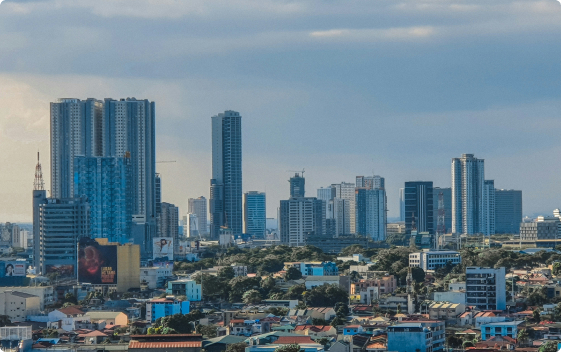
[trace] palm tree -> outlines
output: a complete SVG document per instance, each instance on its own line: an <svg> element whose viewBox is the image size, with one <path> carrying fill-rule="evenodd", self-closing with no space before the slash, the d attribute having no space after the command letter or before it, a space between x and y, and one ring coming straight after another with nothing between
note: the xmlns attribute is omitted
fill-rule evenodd
<svg viewBox="0 0 561 352"><path fill-rule="evenodd" d="M526 329L522 329L524 330L520 330L517 335L517 339L520 344L521 345L525 344L529 339L529 335Z"/></svg>

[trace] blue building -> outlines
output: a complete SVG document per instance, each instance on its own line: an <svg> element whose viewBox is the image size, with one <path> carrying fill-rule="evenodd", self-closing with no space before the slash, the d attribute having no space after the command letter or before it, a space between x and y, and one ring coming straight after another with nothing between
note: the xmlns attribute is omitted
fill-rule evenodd
<svg viewBox="0 0 561 352"><path fill-rule="evenodd" d="M343 335L346 336L352 336L363 333L364 331L362 326L360 325L348 325L343 328Z"/></svg>
<svg viewBox="0 0 561 352"><path fill-rule="evenodd" d="M387 340L387 351L408 352L416 351L425 352L434 352L443 350L445 339L445 324L441 321L424 321L420 322L398 324L387 328L388 339Z"/></svg>
<svg viewBox="0 0 561 352"><path fill-rule="evenodd" d="M291 267L295 267L301 272L303 276L335 276L339 275L338 267L335 263L331 262L285 262L284 270L287 270Z"/></svg>
<svg viewBox="0 0 561 352"><path fill-rule="evenodd" d="M89 157L77 156L74 161L74 191L76 197L85 197L89 205L90 213L90 231L89 235L93 238L107 238L111 242L117 242L123 244L129 242L131 230L133 199L130 193L131 173L130 160L127 156L122 158L114 157Z"/></svg>
<svg viewBox="0 0 561 352"><path fill-rule="evenodd" d="M190 311L190 301L180 301L175 299L165 298L161 298L152 300L146 303L146 321L154 322L160 318L177 314L188 314Z"/></svg>
<svg viewBox="0 0 561 352"><path fill-rule="evenodd" d="M481 327L481 337L483 341L485 341L490 338L494 336L507 336L514 339L517 339L518 330L518 326L524 322L522 321L512 321L508 322L501 322L482 324Z"/></svg>
<svg viewBox="0 0 561 352"><path fill-rule="evenodd" d="M417 182L405 182L404 193L405 218L406 232L409 235L412 231L413 220L415 220L415 227L418 232L428 232L430 235L435 233L434 223L433 198L433 182L415 181Z"/></svg>
<svg viewBox="0 0 561 352"><path fill-rule="evenodd" d="M244 219L244 233L260 238L264 238L266 233L266 195L262 192L251 191L243 194Z"/></svg>

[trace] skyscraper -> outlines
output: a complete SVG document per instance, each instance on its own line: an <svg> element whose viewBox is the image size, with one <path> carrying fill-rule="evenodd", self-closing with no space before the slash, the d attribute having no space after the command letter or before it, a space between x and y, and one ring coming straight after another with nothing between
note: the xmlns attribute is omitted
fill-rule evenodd
<svg viewBox="0 0 561 352"><path fill-rule="evenodd" d="M292 197L288 200L281 200L279 210L279 230L281 243L291 246L303 246L309 236L326 236L326 204L323 200L313 197ZM303 189L301 189L294 194L303 194ZM293 189L291 182L291 194ZM304 181L301 180L303 186Z"/></svg>
<svg viewBox="0 0 561 352"><path fill-rule="evenodd" d="M40 265L40 222L39 224L40 216L39 218L40 212L39 211L41 205L46 203L47 198L46 191L44 188L44 184L41 164L39 158L39 152L37 156L38 158L37 163L35 171L35 175L33 195L33 235L33 266L38 269Z"/></svg>
<svg viewBox="0 0 561 352"><path fill-rule="evenodd" d="M376 175L372 176L357 176L356 179L356 186L357 188L378 189L385 189L385 180L383 177Z"/></svg>
<svg viewBox="0 0 561 352"><path fill-rule="evenodd" d="M179 209L173 204L162 202L161 205L161 213L158 217L158 222L157 233L158 237L170 237L173 239L174 253L178 253L179 245Z"/></svg>
<svg viewBox="0 0 561 352"><path fill-rule="evenodd" d="M243 217L242 196L242 151L241 118L240 113L233 111L227 111L212 117L212 170L210 207L211 211L211 236L216 240L219 236L221 227L226 226L231 229L234 236L242 234Z"/></svg>
<svg viewBox="0 0 561 352"><path fill-rule="evenodd" d="M74 197L74 163L77 156L92 157L107 157L128 158L130 162L130 196L132 208L133 222L130 232L135 232L134 227L138 226L138 234L134 239L146 243L151 243L151 237L155 232L156 223L155 158L155 103L147 100L138 100L134 98L117 100L107 99L103 101L92 99L82 101L78 99L61 99L51 105L51 189L53 198L64 199Z"/></svg>
<svg viewBox="0 0 561 352"><path fill-rule="evenodd" d="M474 234L482 232L483 223L484 181L484 160L475 158L473 154L463 154L461 158L452 158L452 233Z"/></svg>
<svg viewBox="0 0 561 352"><path fill-rule="evenodd" d="M264 238L266 233L266 196L264 192L250 191L243 194L244 216L244 233L261 238Z"/></svg>
<svg viewBox="0 0 561 352"><path fill-rule="evenodd" d="M405 203L404 192L404 188L400 188L399 191L399 195L400 213L400 221L405 221Z"/></svg>
<svg viewBox="0 0 561 352"><path fill-rule="evenodd" d="M441 193L442 195L445 215L444 220L445 229L445 233L450 233L452 226L452 197L451 188L447 188L433 187L433 220L436 232L438 220L439 198Z"/></svg>
<svg viewBox="0 0 561 352"><path fill-rule="evenodd" d="M483 203L483 208L482 225L479 232L485 235L490 235L495 234L495 193L494 180L484 180Z"/></svg>
<svg viewBox="0 0 561 352"><path fill-rule="evenodd" d="M292 176L289 180L290 186L290 196L291 198L298 197L305 197L305 178L298 173L297 172L293 178Z"/></svg>
<svg viewBox="0 0 561 352"><path fill-rule="evenodd" d="M207 228L207 211L208 213L207 204L207 199L203 196L196 198L188 198L188 213L196 215L197 221L197 228L198 232L202 235L206 235L208 233Z"/></svg>
<svg viewBox="0 0 561 352"><path fill-rule="evenodd" d="M386 216L386 197L385 190L383 189L356 188L356 233L371 238L375 241L384 241L386 238L386 225L387 221Z"/></svg>
<svg viewBox="0 0 561 352"><path fill-rule="evenodd" d="M431 234L435 234L433 204L433 182L429 181L427 182L420 181L416 182L405 182L404 192L405 212L405 217L406 233L411 233L413 217L415 219L416 227L418 232L428 232Z"/></svg>
<svg viewBox="0 0 561 352"><path fill-rule="evenodd" d="M495 189L495 233L518 234L520 231L520 224L522 221L522 191L518 190L513 190Z"/></svg>
<svg viewBox="0 0 561 352"><path fill-rule="evenodd" d="M356 230L355 227L355 183L350 183L343 182L336 184L332 184L331 187L335 189L335 199L343 200L343 202L335 200L334 203L335 217L337 220L337 235L347 235L354 234Z"/></svg>
<svg viewBox="0 0 561 352"><path fill-rule="evenodd" d="M197 214L189 213L187 215L183 217L183 233L184 237L189 238L194 238L199 237L199 227Z"/></svg>
<svg viewBox="0 0 561 352"><path fill-rule="evenodd" d="M128 243L130 239L132 218L132 205L130 193L131 171L129 158L105 157L92 157L76 156L74 164L74 198L85 197L90 209L90 227L89 236L93 238L108 238L109 242L118 242L122 244Z"/></svg>

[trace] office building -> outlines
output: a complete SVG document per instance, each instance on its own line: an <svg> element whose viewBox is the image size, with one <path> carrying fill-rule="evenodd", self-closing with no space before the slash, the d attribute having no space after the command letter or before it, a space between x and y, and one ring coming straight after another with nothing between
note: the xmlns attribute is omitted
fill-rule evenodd
<svg viewBox="0 0 561 352"><path fill-rule="evenodd" d="M461 256L459 252L453 251L432 251L428 250L426 251L418 252L409 254L409 267L418 267L422 268L425 272L428 270L436 270L441 267L445 267L449 263L454 266L461 263Z"/></svg>
<svg viewBox="0 0 561 352"><path fill-rule="evenodd" d="M455 233L469 234L482 233L484 229L483 220L484 222L484 160L475 158L473 154L463 154L461 158L456 158L452 159L452 232Z"/></svg>
<svg viewBox="0 0 561 352"><path fill-rule="evenodd" d="M438 222L439 200L442 195L443 206L444 210L444 219L445 229L444 233L452 233L452 192L450 188L433 187L433 220L435 231L437 230Z"/></svg>
<svg viewBox="0 0 561 352"><path fill-rule="evenodd" d="M524 241L549 240L561 240L561 220L558 216L549 217L539 216L536 221L532 222L523 222L519 224L520 241Z"/></svg>
<svg viewBox="0 0 561 352"><path fill-rule="evenodd" d="M198 231L201 235L205 235L208 233L207 228L207 214L208 210L207 205L207 199L203 196L196 198L188 198L188 213L196 215L198 223Z"/></svg>
<svg viewBox="0 0 561 352"><path fill-rule="evenodd" d="M289 180L290 188L290 197L292 198L301 197L305 197L305 179L303 176L303 172L301 177L299 173L295 173L295 176L290 178Z"/></svg>
<svg viewBox="0 0 561 352"><path fill-rule="evenodd" d="M89 210L89 206L84 198L70 198L66 199L46 198L39 203L38 208L38 221L39 241L34 244L38 249L38 265L36 268L38 274L45 275L51 273L58 273L64 276L76 276L77 251L78 239L81 237L87 237L90 231Z"/></svg>
<svg viewBox="0 0 561 352"><path fill-rule="evenodd" d="M355 226L357 234L368 237L375 241L384 241L386 238L386 225L387 221L386 204L386 194L384 189L356 188L355 194L356 198L355 205L356 209Z"/></svg>
<svg viewBox="0 0 561 352"><path fill-rule="evenodd" d="M513 190L495 189L495 233L514 234L518 234L520 230L520 225L522 222L522 191L518 190Z"/></svg>
<svg viewBox="0 0 561 352"><path fill-rule="evenodd" d="M106 238L111 242L128 243L130 239L132 216L132 204L130 194L130 179L131 171L129 158L105 157L90 157L76 156L74 163L74 197L85 197L90 209L90 227L89 236L93 238Z"/></svg>
<svg viewBox="0 0 561 352"><path fill-rule="evenodd" d="M393 325L387 328L387 351L406 351L432 352L443 351L445 346L445 323L442 321L436 321L433 320L429 321L410 322Z"/></svg>
<svg viewBox="0 0 561 352"><path fill-rule="evenodd" d="M41 311L40 297L27 293L16 291L4 291L0 293L0 315L7 316L12 322L21 321L26 321L28 316L39 315Z"/></svg>
<svg viewBox="0 0 561 352"><path fill-rule="evenodd" d="M419 181L417 182L405 182L404 192L405 212L405 217L406 233L411 233L413 222L414 219L416 230L419 232L427 232L431 234L435 233L433 204L433 182L427 182Z"/></svg>
<svg viewBox="0 0 561 352"><path fill-rule="evenodd" d="M266 196L264 192L251 191L243 194L244 216L244 233L260 238L264 238L266 234Z"/></svg>
<svg viewBox="0 0 561 352"><path fill-rule="evenodd" d="M332 186L324 188L317 189L318 200L324 201L326 209L326 227L325 234L329 237L337 237L345 235L345 230L350 231L349 225L345 226L348 222L350 217L349 210L348 201L336 197L337 193L337 189Z"/></svg>
<svg viewBox="0 0 561 352"><path fill-rule="evenodd" d="M404 188L400 188L399 191L399 196L400 214L400 222L405 222L405 190Z"/></svg>
<svg viewBox="0 0 561 352"><path fill-rule="evenodd" d="M221 227L227 227L231 229L234 236L242 234L243 227L242 186L242 150L241 117L239 113L234 111L227 111L212 117L212 174L210 195L211 225L211 235L212 239L218 239Z"/></svg>
<svg viewBox="0 0 561 352"><path fill-rule="evenodd" d="M195 214L190 213L183 217L183 233L184 237L189 238L198 238L200 234L200 232L198 222L198 218L196 214Z"/></svg>
<svg viewBox="0 0 561 352"><path fill-rule="evenodd" d="M486 235L490 235L495 234L495 189L493 180L484 180L483 201L482 222L480 232Z"/></svg>
<svg viewBox="0 0 561 352"><path fill-rule="evenodd" d="M466 267L466 297L468 306L475 306L481 310L506 310L506 285L505 278L506 272L504 267L496 268Z"/></svg>
<svg viewBox="0 0 561 352"><path fill-rule="evenodd" d="M186 300L187 301L181 301L176 299L172 297L168 298L164 298L152 299L146 303L146 320L152 323L154 323L157 319L177 314L185 315L190 313L190 302Z"/></svg>

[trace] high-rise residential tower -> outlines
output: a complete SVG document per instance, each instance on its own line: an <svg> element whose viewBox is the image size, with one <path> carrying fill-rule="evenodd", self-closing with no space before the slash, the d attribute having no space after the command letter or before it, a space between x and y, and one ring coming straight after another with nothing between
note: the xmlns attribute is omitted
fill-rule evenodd
<svg viewBox="0 0 561 352"><path fill-rule="evenodd" d="M479 232L486 235L491 235L495 234L495 204L496 200L495 197L495 193L494 180L484 180L483 201L483 209L482 224Z"/></svg>
<svg viewBox="0 0 561 352"><path fill-rule="evenodd" d="M474 234L482 232L483 224L484 196L485 179L484 176L484 160L475 158L473 154L463 154L461 158L456 158L452 159L452 233Z"/></svg>
<svg viewBox="0 0 561 352"><path fill-rule="evenodd" d="M266 193L254 191L250 191L243 194L244 216L244 233L260 238L264 238L266 233Z"/></svg>
<svg viewBox="0 0 561 352"><path fill-rule="evenodd" d="M387 222L386 213L386 194L384 189L380 189L356 188L355 194L356 198L355 204L356 206L356 234L372 238L375 241L384 241L386 238L386 226Z"/></svg>
<svg viewBox="0 0 561 352"><path fill-rule="evenodd" d="M376 175L372 176L357 176L356 179L356 186L357 188L378 189L385 189L385 180L383 177Z"/></svg>
<svg viewBox="0 0 561 352"><path fill-rule="evenodd" d="M452 197L451 188L433 187L433 221L435 225L435 231L438 223L439 198L442 195L443 204L444 208L444 217L445 233L450 233L452 226Z"/></svg>
<svg viewBox="0 0 561 352"><path fill-rule="evenodd" d="M197 229L199 234L203 235L207 235L207 214L208 210L207 205L207 199L203 196L196 198L188 198L188 214L195 214L197 219Z"/></svg>
<svg viewBox="0 0 561 352"><path fill-rule="evenodd" d="M132 200L130 192L131 173L129 157L91 157L77 156L74 162L74 198L85 197L90 209L90 226L89 237L94 238L108 238L109 242L118 242L122 244L128 243L130 239L132 216Z"/></svg>
<svg viewBox="0 0 561 352"><path fill-rule="evenodd" d="M294 177L289 178L290 188L290 197L305 197L305 178L298 173L296 173Z"/></svg>
<svg viewBox="0 0 561 352"><path fill-rule="evenodd" d="M170 237L173 239L174 253L178 253L179 247L179 209L173 204L162 202L161 205L161 212L158 218L158 228L157 233L158 237Z"/></svg>
<svg viewBox="0 0 561 352"><path fill-rule="evenodd" d="M92 99L83 100L75 99L62 99L51 104L51 193L54 198L61 199L72 198L75 194L75 171L74 163L77 157L105 157L128 158L130 165L130 198L134 225L139 225L141 232L136 240L149 244L156 228L155 153L155 103L147 100L138 100L133 97L119 100L107 99L103 101Z"/></svg>
<svg viewBox="0 0 561 352"><path fill-rule="evenodd" d="M228 227L234 236L242 234L243 226L242 185L242 152L241 117L239 113L229 110L212 117L212 170L210 207L211 225L211 237L216 239L220 236L220 227Z"/></svg>
<svg viewBox="0 0 561 352"><path fill-rule="evenodd" d="M425 182L420 181L416 182L405 182L404 192L405 212L405 217L406 233L411 233L413 220L415 220L416 228L418 232L428 232L431 234L435 234L433 204L433 182L429 181Z"/></svg>
<svg viewBox="0 0 561 352"><path fill-rule="evenodd" d="M495 189L495 233L518 234L520 231L520 223L522 223L522 191L518 190L513 190Z"/></svg>
<svg viewBox="0 0 561 352"><path fill-rule="evenodd" d="M337 235L347 235L354 234L356 230L355 227L355 183L350 183L342 182L337 184L332 184L331 186L335 191L334 210L336 210L335 217L337 220Z"/></svg>
<svg viewBox="0 0 561 352"><path fill-rule="evenodd" d="M36 158L38 158L36 167L35 172L35 176L33 194L33 234L32 232L33 240L33 266L38 269L40 265L40 231L39 214L40 206L46 203L47 197L46 191L44 188L44 182L42 172L42 167L39 158L39 152Z"/></svg>
<svg viewBox="0 0 561 352"><path fill-rule="evenodd" d="M399 191L399 195L400 213L400 221L405 221L405 207L404 188L400 188Z"/></svg>

